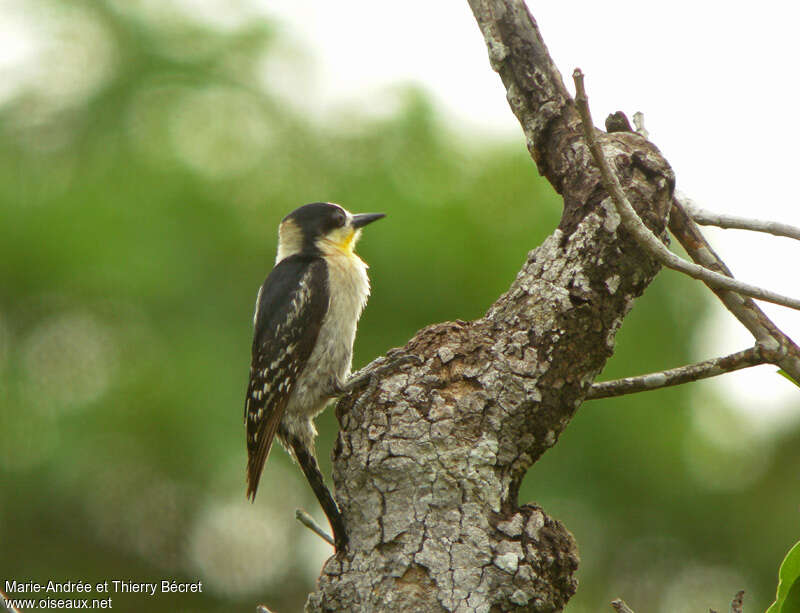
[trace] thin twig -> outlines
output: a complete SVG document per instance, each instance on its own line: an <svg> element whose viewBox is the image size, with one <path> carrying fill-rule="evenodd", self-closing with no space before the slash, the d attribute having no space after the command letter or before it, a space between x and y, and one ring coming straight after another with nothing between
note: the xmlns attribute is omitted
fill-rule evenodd
<svg viewBox="0 0 800 613"><path fill-rule="evenodd" d="M755 219L732 215L715 213L701 208L694 201L682 194L676 193L676 197L695 222L701 225L708 225L728 229L740 229L766 233L800 240L800 228L788 224L772 221Z"/></svg>
<svg viewBox="0 0 800 613"><path fill-rule="evenodd" d="M334 546L334 539L324 531L307 512L301 509L296 509L296 518L298 521L331 545Z"/></svg>
<svg viewBox="0 0 800 613"><path fill-rule="evenodd" d="M644 122L644 115L641 111L636 111L633 116L633 120L636 132L644 138L649 140L649 133L645 127Z"/></svg>
<svg viewBox="0 0 800 613"><path fill-rule="evenodd" d="M736 593L731 603L731 613L743 613L743 601L745 590L741 590Z"/></svg>
<svg viewBox="0 0 800 613"><path fill-rule="evenodd" d="M684 260L667 249L664 245L644 224L625 196L618 179L611 170L599 144L595 138L593 125L583 82L583 73L577 68L573 74L576 90L576 103L582 120L584 135L594 159L600 170L603 184L613 202L625 228L646 251L665 266L717 287L727 289L759 299L800 310L800 299L788 297L756 286L750 285Z"/></svg>
<svg viewBox="0 0 800 613"><path fill-rule="evenodd" d="M731 291L717 288L707 284L724 305L751 333L761 347L764 355L771 354L770 361L776 363L796 381L800 381L800 348L772 322L751 298ZM694 262L726 276L732 276L731 271L714 251L683 205L691 199L677 194L674 198L669 220L669 228L671 232ZM644 126L644 116L640 111L634 114L633 120L637 133L647 138L648 134Z"/></svg>
<svg viewBox="0 0 800 613"><path fill-rule="evenodd" d="M773 352L777 364L793 377L795 381L800 381L800 348L770 320L759 306L750 298L731 291L708 286L726 307L754 337L764 350ZM669 221L669 229L690 257L699 264L723 274L730 275L730 271L705 238L703 234L677 199L673 197L673 203Z"/></svg>
<svg viewBox="0 0 800 613"><path fill-rule="evenodd" d="M21 613L18 608L15 607L10 601L8 597L4 591L0 588L0 600L3 604L5 609L10 613Z"/></svg>
<svg viewBox="0 0 800 613"><path fill-rule="evenodd" d="M632 609L621 599L615 599L610 603L617 613L634 613Z"/></svg>
<svg viewBox="0 0 800 613"><path fill-rule="evenodd" d="M759 345L727 356L712 359L659 372L598 383L593 384L585 398L594 399L611 397L651 390L685 383L711 377L770 362L768 358L763 354Z"/></svg>

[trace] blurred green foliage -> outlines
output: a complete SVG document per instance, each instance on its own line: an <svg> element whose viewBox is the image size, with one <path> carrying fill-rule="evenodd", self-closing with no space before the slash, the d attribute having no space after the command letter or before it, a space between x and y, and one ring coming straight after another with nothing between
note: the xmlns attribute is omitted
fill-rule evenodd
<svg viewBox="0 0 800 613"><path fill-rule="evenodd" d="M307 487L281 450L271 456L256 505L245 504L242 408L249 358L253 299L274 258L277 222L292 208L309 201L334 200L355 211L384 211L389 217L366 233L359 250L372 269L373 295L361 323L355 354L358 367L437 320L478 318L513 279L528 252L559 223L559 199L536 172L520 138L511 144L464 136L445 125L422 91L407 90L397 111L381 118L358 115L312 119L274 91L264 61L280 43L279 26L264 22L222 31L149 2L28 1L28 18L60 34L38 67L43 76L7 97L0 110L0 492L0 580L203 580L203 594L156 597L111 594L117 610L182 611L247 610L260 600L281 611L299 610L329 549L293 521L295 506L317 510ZM538 502L573 531L582 550L581 587L569 610L596 610L618 595L639 611L721 608L738 588L748 589L748 609L768 605L779 555L797 535L799 436L797 428L767 440L748 435L727 446L697 427L693 407L723 431L738 419L711 394L684 387L584 405L560 441L530 472L519 498ZM662 274L626 320L604 379L675 366L691 359L690 345L706 307L698 289L670 274ZM326 472L337 425L330 410L320 420L320 455Z"/></svg>

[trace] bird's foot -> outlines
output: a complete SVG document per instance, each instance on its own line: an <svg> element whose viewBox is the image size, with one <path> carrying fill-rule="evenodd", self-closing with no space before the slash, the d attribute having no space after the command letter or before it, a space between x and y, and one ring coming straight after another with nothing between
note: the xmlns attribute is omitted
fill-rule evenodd
<svg viewBox="0 0 800 613"><path fill-rule="evenodd" d="M358 372L353 374L344 385L337 386L336 391L338 396L347 395L355 391L363 388L387 374L395 372L410 364L419 365L424 362L419 356L402 352L400 349L393 349L388 352L386 356L379 357Z"/></svg>

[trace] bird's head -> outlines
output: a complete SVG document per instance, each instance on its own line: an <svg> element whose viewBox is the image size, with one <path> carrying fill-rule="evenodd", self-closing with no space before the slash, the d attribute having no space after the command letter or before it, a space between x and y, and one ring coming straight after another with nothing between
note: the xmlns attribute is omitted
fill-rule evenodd
<svg viewBox="0 0 800 613"><path fill-rule="evenodd" d="M279 237L276 263L290 256L300 253L323 255L334 255L338 254L351 255L363 227L372 222L385 216L381 213L352 214L339 205L331 203L311 203L300 207L288 214L282 221L279 227Z"/></svg>

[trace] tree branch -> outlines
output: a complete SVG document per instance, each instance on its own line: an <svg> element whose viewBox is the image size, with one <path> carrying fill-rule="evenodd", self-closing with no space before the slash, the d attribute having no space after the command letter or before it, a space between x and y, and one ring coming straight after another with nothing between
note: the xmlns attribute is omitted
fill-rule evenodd
<svg viewBox="0 0 800 613"><path fill-rule="evenodd" d="M751 298L729 291L710 286L709 287L723 303L728 310L748 329L764 351L771 352L770 361L776 363L796 381L800 381L800 348L774 324ZM669 225L670 230L691 258L705 267L730 276L730 271L713 249L678 200L674 199L670 216Z"/></svg>
<svg viewBox="0 0 800 613"><path fill-rule="evenodd" d="M576 588L577 553L570 532L535 505L517 503L518 488L528 468L557 441L612 351L615 336L633 303L661 268L621 227L619 217L604 193L598 171L581 136L579 117L525 4L520 0L470 0L493 65L506 85L509 103L522 125L528 145L542 173L564 197L564 211L559 228L528 256L512 285L478 321L440 323L421 330L401 351L421 359L405 370L391 368L373 384L341 399L336 408L341 427L333 455L333 482L350 542L348 549L329 559L305 608L309 611L460 611L477 610L550 612L561 610ZM616 170L631 189L631 201L655 233L664 234L675 178L657 149L634 134L614 134Z"/></svg>
<svg viewBox="0 0 800 613"><path fill-rule="evenodd" d="M770 362L763 354L759 345L751 348L729 355L654 373L604 382L594 383L587 394L586 399L597 399L617 396L673 386L711 377Z"/></svg>
<svg viewBox="0 0 800 613"><path fill-rule="evenodd" d="M569 531L534 504L518 505L518 488L528 468L557 441L612 352L616 333L633 304L661 269L657 260L632 237L606 193L598 167L581 133L581 121L523 0L469 0L487 45L490 62L506 86L509 104L521 123L529 149L540 170L565 199L560 227L528 256L510 289L479 320L438 323L422 330L398 352L420 358L409 369L389 364L384 374L339 401L336 414L341 427L333 455L333 480L350 546L327 561L306 611L463 611L472 610L556 612L562 609L576 588L577 551ZM635 215L656 236L664 236L673 199L674 173L655 147L638 135L623 132L601 136L616 180L624 186ZM763 351L778 351L776 341Z"/></svg>
<svg viewBox="0 0 800 613"><path fill-rule="evenodd" d="M769 361L777 364L796 381L800 381L800 348L774 324L751 298L728 290L720 289L706 283L726 307L751 333L761 347L764 355L770 354ZM683 206L687 198L683 196L676 196L673 200L672 209L669 220L669 229L693 261L710 270L732 277L732 273L713 249ZM644 114L636 112L633 119L637 134L645 138L649 137L644 125Z"/></svg>
<svg viewBox="0 0 800 613"><path fill-rule="evenodd" d="M634 613L632 609L621 599L616 599L610 602L612 608L614 608L617 613Z"/></svg>
<svg viewBox="0 0 800 613"><path fill-rule="evenodd" d="M578 119L573 102L539 32L538 26L522 0L467 0L486 42L491 67L498 73L507 91L508 103L523 129L528 148L542 175L548 179L559 193L563 192L564 182L569 180L568 165L557 164L558 157L544 153L559 153L551 148L565 145L564 136L575 133Z"/></svg>
<svg viewBox="0 0 800 613"><path fill-rule="evenodd" d="M718 288L731 290L752 297L795 309L800 310L800 300L745 283L684 260L667 249L643 223L626 197L621 185L605 159L602 149L594 136L594 129L583 82L583 73L577 68L573 74L576 90L576 102L583 124L585 138L603 178L603 185L611 197L626 230L634 236L638 243L663 265Z"/></svg>
<svg viewBox="0 0 800 613"><path fill-rule="evenodd" d="M303 525L316 534L325 541L332 546L334 546L334 541L332 537L323 530L307 512L302 509L296 509L295 514L295 518Z"/></svg>
<svg viewBox="0 0 800 613"><path fill-rule="evenodd" d="M638 111L634 113L633 118L634 125L637 133L647 140L649 140L649 133L645 127L644 122L644 114Z"/></svg>
<svg viewBox="0 0 800 613"><path fill-rule="evenodd" d="M10 613L21 613L17 607L13 606L5 592L0 587L0 601L4 605L4 609L5 609Z"/></svg>
<svg viewBox="0 0 800 613"><path fill-rule="evenodd" d="M726 214L719 214L700 208L694 201L682 194L676 193L676 197L695 222L701 225L706 225L729 229L740 229L766 233L800 240L800 228L779 222L755 219Z"/></svg>
<svg viewBox="0 0 800 613"><path fill-rule="evenodd" d="M731 613L743 613L743 602L744 590L740 590L734 597L731 604ZM610 603L617 613L634 613L632 609L621 599L615 599ZM709 613L716 613L714 609L709 609Z"/></svg>

